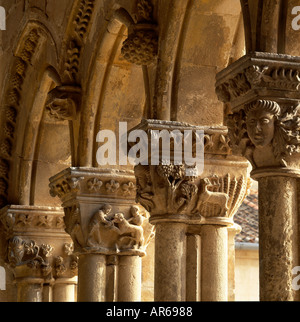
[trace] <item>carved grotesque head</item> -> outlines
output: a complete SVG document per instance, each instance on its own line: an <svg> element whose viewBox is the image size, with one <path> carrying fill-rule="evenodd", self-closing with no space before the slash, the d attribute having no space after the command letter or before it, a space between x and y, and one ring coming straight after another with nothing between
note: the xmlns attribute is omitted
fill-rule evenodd
<svg viewBox="0 0 300 322"><path fill-rule="evenodd" d="M14 267L20 263L21 262L25 252L24 245L24 243L22 239L18 237L14 237L9 241L8 248L8 253L7 255L9 264L13 267Z"/></svg>
<svg viewBox="0 0 300 322"><path fill-rule="evenodd" d="M272 101L263 100L259 100L249 104L245 107L246 117L246 123L248 135L253 144L257 147L263 147L268 145L272 142L274 135L275 127L275 123L280 113L280 106L276 102Z"/></svg>

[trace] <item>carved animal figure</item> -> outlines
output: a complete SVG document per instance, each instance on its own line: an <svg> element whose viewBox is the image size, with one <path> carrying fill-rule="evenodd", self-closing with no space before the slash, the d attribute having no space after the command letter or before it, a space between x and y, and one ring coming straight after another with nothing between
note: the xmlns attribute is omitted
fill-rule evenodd
<svg viewBox="0 0 300 322"><path fill-rule="evenodd" d="M226 193L220 192L213 192L208 190L208 188L213 186L208 178L202 179L203 191L200 193L198 201L197 208L202 204L209 203L214 204L220 206L221 210L221 214L219 215L223 216L225 215L228 209L228 203L229 197Z"/></svg>
<svg viewBox="0 0 300 322"><path fill-rule="evenodd" d="M143 246L144 239L143 232L143 228L140 226L134 225L129 223L122 213L116 213L113 220L112 221L118 225L118 227L114 226L114 228L121 236L120 241L123 237L125 238L126 237L132 239L133 243L139 247Z"/></svg>

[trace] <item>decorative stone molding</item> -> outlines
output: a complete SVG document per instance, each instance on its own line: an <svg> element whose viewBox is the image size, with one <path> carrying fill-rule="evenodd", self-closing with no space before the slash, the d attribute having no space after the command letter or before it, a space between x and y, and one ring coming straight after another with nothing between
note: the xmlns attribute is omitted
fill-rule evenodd
<svg viewBox="0 0 300 322"><path fill-rule="evenodd" d="M65 227L63 219L64 213L60 208L33 206L25 206L17 205L15 206L7 206L1 209L0 216L0 225L6 241L6 249L2 250L5 259L10 268L13 269L16 278L25 277L35 277L42 278L46 282L52 281L62 275L69 278L73 277L77 275L77 258L73 253L73 246L69 235L64 232ZM60 264L58 264L58 258L60 258ZM64 270L61 269L64 264Z"/></svg>
<svg viewBox="0 0 300 322"><path fill-rule="evenodd" d="M158 39L157 26L153 19L153 6L150 0L137 0L137 12L136 16L137 23L129 26L128 31L128 38L124 42L121 51L122 54L125 59L130 62L137 65L148 65L152 63L155 59L157 55L158 49Z"/></svg>
<svg viewBox="0 0 300 322"><path fill-rule="evenodd" d="M216 91L219 99L225 103L230 103L233 112L237 112L245 104L259 98L271 98L275 101L282 98L282 91L286 92L283 97L292 101L299 98L298 90L300 82L299 71L299 57L277 54L255 52L244 56L217 74Z"/></svg>
<svg viewBox="0 0 300 322"><path fill-rule="evenodd" d="M79 84L78 74L79 70L80 60L83 46L86 40L86 34L87 34L94 8L94 0L79 0L75 13L73 21L72 28L69 32L70 37L67 41L66 55L64 63L64 78L63 82L66 84Z"/></svg>
<svg viewBox="0 0 300 322"><path fill-rule="evenodd" d="M61 199L65 212L65 218L66 230L70 235L74 242L75 253L92 253L108 255L137 255L141 256L145 255L146 248L153 235L153 227L149 222L149 216L146 210L135 202L135 179L133 173L134 172L108 169L82 168L70 168L51 178L50 179L50 192L53 197L57 196Z"/></svg>
<svg viewBox="0 0 300 322"><path fill-rule="evenodd" d="M33 272L40 270L38 276L42 276L47 280L51 279L52 268L48 260L48 258L52 256L53 248L50 244L43 244L39 245L33 240L25 240L20 237L16 236L9 240L8 245L8 250L7 259L9 264L11 268L19 267L25 265L33 270Z"/></svg>
<svg viewBox="0 0 300 322"><path fill-rule="evenodd" d="M13 151L15 136L15 132L22 96L23 85L28 72L28 68L33 62L39 47L44 38L42 30L37 25L33 24L29 30L25 32L21 40L15 53L14 54L15 58L9 76L8 85L4 99L2 103L3 107L3 111L1 116L2 124L1 122L2 130L0 140L0 207L4 207L7 203L9 184L9 172L11 167L10 164Z"/></svg>

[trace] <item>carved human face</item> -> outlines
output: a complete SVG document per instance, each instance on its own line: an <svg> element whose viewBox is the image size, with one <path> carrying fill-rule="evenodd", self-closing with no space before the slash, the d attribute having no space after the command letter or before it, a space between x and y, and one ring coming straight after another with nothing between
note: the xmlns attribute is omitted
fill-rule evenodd
<svg viewBox="0 0 300 322"><path fill-rule="evenodd" d="M8 249L8 260L11 266L14 267L19 263L21 262L25 252L23 243L21 239L17 237L15 237L9 242Z"/></svg>
<svg viewBox="0 0 300 322"><path fill-rule="evenodd" d="M274 135L274 129L275 115L265 110L253 110L248 113L246 120L247 129L248 135L253 144L257 147L262 147L266 146L271 143Z"/></svg>

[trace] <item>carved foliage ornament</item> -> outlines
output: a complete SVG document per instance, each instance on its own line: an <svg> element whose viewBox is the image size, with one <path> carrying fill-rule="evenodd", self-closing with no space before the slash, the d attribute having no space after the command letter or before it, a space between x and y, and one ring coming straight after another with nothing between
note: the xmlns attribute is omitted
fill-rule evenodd
<svg viewBox="0 0 300 322"><path fill-rule="evenodd" d="M49 279L53 277L57 277L68 276L68 277L77 275L78 259L73 253L73 244L65 243L63 246L62 256L53 257L54 248L48 244L43 244L39 245L33 240L26 240L17 236L15 236L9 240L7 251L7 261L11 268L15 268L18 266L26 265L27 266L45 278Z"/></svg>
<svg viewBox="0 0 300 322"><path fill-rule="evenodd" d="M84 193L89 193L114 194L118 194L125 197L128 196L133 196L136 190L135 183L131 181L117 180L112 179L108 180L104 178L100 179L96 177L87 178L81 177L66 177L68 178L63 178L57 182L50 184L50 195L53 197L57 196L60 198L64 198L66 195L79 192L80 191Z"/></svg>
<svg viewBox="0 0 300 322"><path fill-rule="evenodd" d="M80 0L74 17L72 26L73 28L70 32L70 37L67 42L67 48L66 53L67 53L64 65L64 73L65 77L64 82L67 83L79 83L78 75L80 62L82 51L83 46L86 40L86 34L87 34L93 12L95 1L93 0Z"/></svg>
<svg viewBox="0 0 300 322"><path fill-rule="evenodd" d="M47 276L51 273L52 269L51 265L49 263L48 259L52 254L53 248L51 245L43 244L39 246L34 240L26 241L21 238L16 236L9 240L7 254L7 258L9 265L13 268L17 267L15 266L26 265L33 269L40 269L43 276Z"/></svg>
<svg viewBox="0 0 300 322"><path fill-rule="evenodd" d="M216 176L204 178L199 181L192 177L186 177L184 166L172 165L147 166L137 165L135 169L137 180L137 194L136 201L141 203L151 214L151 216L170 214L168 215L181 214L192 217L196 217L203 216L204 218L215 217L221 217L232 218L234 214L246 196L250 182L243 177L237 178L233 177L228 174L223 177Z"/></svg>
<svg viewBox="0 0 300 322"><path fill-rule="evenodd" d="M55 277L63 277L67 275L69 277L71 276L69 275L76 276L78 272L78 257L73 254L74 248L74 247L73 243L66 243L63 245L62 256L56 256L54 259L54 264L53 262L54 270L53 274L54 273Z"/></svg>

